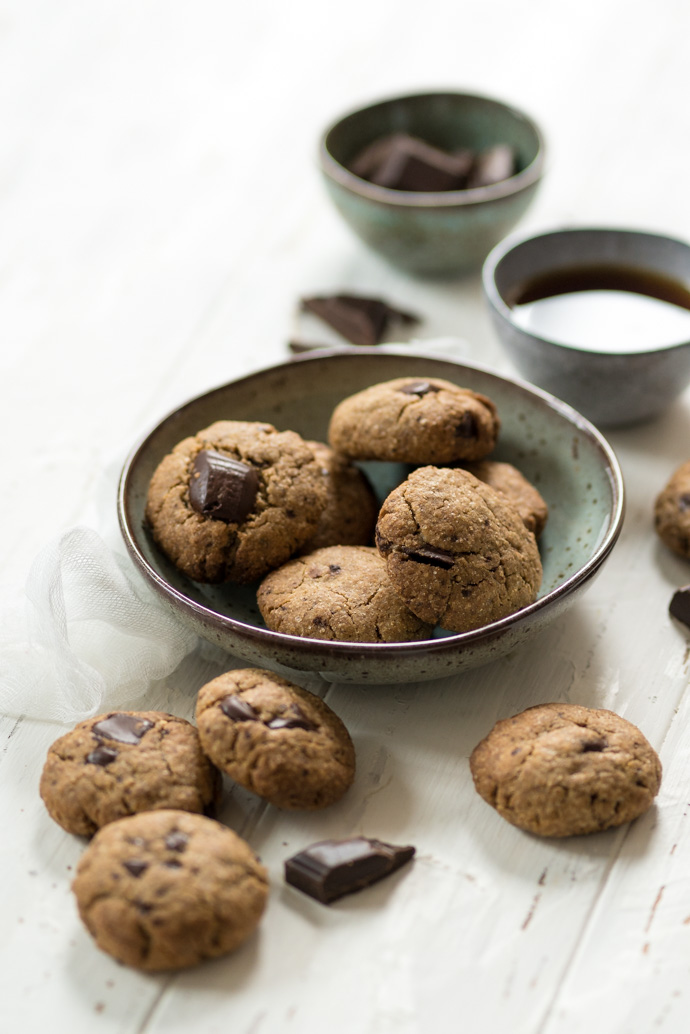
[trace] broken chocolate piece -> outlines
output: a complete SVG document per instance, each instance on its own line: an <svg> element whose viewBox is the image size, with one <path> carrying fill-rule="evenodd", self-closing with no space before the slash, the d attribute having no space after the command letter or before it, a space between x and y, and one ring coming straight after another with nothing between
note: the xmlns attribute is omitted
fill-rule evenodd
<svg viewBox="0 0 690 1034"><path fill-rule="evenodd" d="M499 144L482 150L477 154L470 174L467 183L468 188L488 186L509 178L516 173L516 156L513 148L504 144Z"/></svg>
<svg viewBox="0 0 690 1034"><path fill-rule="evenodd" d="M406 133L396 133L374 141L356 155L350 166L351 172L377 185L391 189L420 192L432 192L464 189L473 161L473 155L464 149L452 154L424 140Z"/></svg>
<svg viewBox="0 0 690 1034"><path fill-rule="evenodd" d="M124 861L123 865L134 877L138 878L148 869L149 865L146 861L134 860Z"/></svg>
<svg viewBox="0 0 690 1034"><path fill-rule="evenodd" d="M416 849L411 846L401 847L362 837L357 837L347 840L327 840L313 844L285 862L285 881L322 903L329 903L347 894L355 892L390 874L412 859Z"/></svg>
<svg viewBox="0 0 690 1034"><path fill-rule="evenodd" d="M95 724L92 731L99 738L106 738L129 744L137 744L146 732L153 727L154 723L149 720L122 713L113 713L103 720Z"/></svg>
<svg viewBox="0 0 690 1034"><path fill-rule="evenodd" d="M87 763L99 765L104 767L113 762L118 757L118 752L114 749L103 746L99 746L88 754L86 758Z"/></svg>
<svg viewBox="0 0 690 1034"><path fill-rule="evenodd" d="M410 325L420 321L414 314L397 309L380 299L345 294L339 295L304 298L301 303L303 309L311 312L328 324L351 343L362 346L372 346L380 343L390 323L396 320Z"/></svg>
<svg viewBox="0 0 690 1034"><path fill-rule="evenodd" d="M236 721L256 721L260 720L258 712L253 708L251 704L240 697L236 695L227 695L220 703L220 707L224 714L229 718Z"/></svg>
<svg viewBox="0 0 690 1034"><path fill-rule="evenodd" d="M422 396L429 393L439 392L441 390L438 387L426 381L416 381L400 387L399 391L406 394Z"/></svg>
<svg viewBox="0 0 690 1034"><path fill-rule="evenodd" d="M297 704L293 704L290 708L290 712L272 719L265 723L268 729L299 728L308 731L314 731L318 728L304 714Z"/></svg>
<svg viewBox="0 0 690 1034"><path fill-rule="evenodd" d="M197 454L192 470L189 487L189 497L192 507L204 516L230 523L241 523L251 511L255 503L259 484L259 476L254 467L215 451L203 450Z"/></svg>
<svg viewBox="0 0 690 1034"><path fill-rule="evenodd" d="M690 584L677 590L672 597L669 607L669 611L672 616L690 628Z"/></svg>
<svg viewBox="0 0 690 1034"><path fill-rule="evenodd" d="M164 841L167 848L177 852L182 852L186 849L189 839L188 835L178 830L174 830L167 834Z"/></svg>

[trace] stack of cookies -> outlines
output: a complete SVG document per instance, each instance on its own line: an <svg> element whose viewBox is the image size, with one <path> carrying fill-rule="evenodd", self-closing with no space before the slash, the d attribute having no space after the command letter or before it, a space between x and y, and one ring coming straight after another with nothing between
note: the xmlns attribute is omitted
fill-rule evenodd
<svg viewBox="0 0 690 1034"><path fill-rule="evenodd" d="M156 543L187 577L204 582L258 582L257 599L264 621L270 630L319 639L361 642L397 642L430 638L436 625L449 632L467 632L502 618L535 601L543 576L537 540L547 518L546 502L513 466L487 459L496 444L500 422L494 403L485 396L441 379L400 378L370 387L340 402L331 416L327 443L304 441L298 434L261 423L220 421L180 443L153 473L146 514ZM383 501L377 499L358 462L406 463L409 474Z"/></svg>

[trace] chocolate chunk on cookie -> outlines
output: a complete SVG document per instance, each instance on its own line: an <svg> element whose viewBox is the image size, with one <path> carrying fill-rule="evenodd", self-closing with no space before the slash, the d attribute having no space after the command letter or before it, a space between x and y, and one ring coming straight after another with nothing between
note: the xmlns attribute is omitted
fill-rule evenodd
<svg viewBox="0 0 690 1034"><path fill-rule="evenodd" d="M505 496L518 512L527 528L538 538L546 525L548 514L548 506L539 492L512 464L490 460L484 460L465 464L462 466L477 478Z"/></svg>
<svg viewBox="0 0 690 1034"><path fill-rule="evenodd" d="M185 575L198 582L217 583L228 581L247 583L257 579L284 561L313 536L326 503L327 489L322 467L301 437L292 431L278 432L272 425L252 422L220 421L181 442L161 462L151 480L145 513L156 543Z"/></svg>
<svg viewBox="0 0 690 1034"><path fill-rule="evenodd" d="M312 810L325 807L338 801L353 782L355 771L355 752L349 733L340 719L320 698L270 671L252 668L235 670L224 674L202 687L198 694L196 716L203 749L215 764L239 784L280 808Z"/></svg>
<svg viewBox="0 0 690 1034"><path fill-rule="evenodd" d="M220 786L219 774L202 751L196 729L184 719L160 712L113 712L85 720L55 742L49 749L40 782L40 793L52 818L69 832L87 836L108 823L130 814L157 809L173 808L200 813L212 808Z"/></svg>
<svg viewBox="0 0 690 1034"><path fill-rule="evenodd" d="M408 608L420 618L454 632L470 631L506 616L534 601L541 582L542 568L536 540L512 505L501 494L462 469L423 467L415 471L387 497L381 509L376 532L377 549L385 559L390 580Z"/></svg>
<svg viewBox="0 0 690 1034"><path fill-rule="evenodd" d="M638 728L611 711L568 704L549 703L532 707L509 719L499 721L471 754L470 767L477 792L506 820L524 830L546 836L570 836L600 831L635 819L649 808L660 787L661 765L658 756Z"/></svg>
<svg viewBox="0 0 690 1034"><path fill-rule="evenodd" d="M81 858L73 884L80 916L99 948L125 964L147 972L179 969L233 951L253 932L263 913L268 891L266 872L247 843L228 828L210 819L173 809L127 817L106 826L95 836Z"/></svg>
<svg viewBox="0 0 690 1034"><path fill-rule="evenodd" d="M388 578L385 563L374 548L361 546L332 546L294 559L266 576L259 587L257 597L259 608L268 628L283 633L326 640L358 642L395 642L424 639L431 635L432 627L413 614L404 604Z"/></svg>
<svg viewBox="0 0 690 1034"><path fill-rule="evenodd" d="M680 466L673 474L664 488L658 496L655 503L654 518L656 532L668 548L685 559L690 559L690 460Z"/></svg>
<svg viewBox="0 0 690 1034"><path fill-rule="evenodd" d="M444 380L406 377L375 385L343 400L332 413L329 429L329 443L335 450L352 459L404 462L415 464L443 464L461 460L477 460L486 456L495 446L500 424L494 403L484 396Z"/></svg>
<svg viewBox="0 0 690 1034"><path fill-rule="evenodd" d="M372 545L375 526L379 508L378 500L365 474L351 462L321 442L308 442L322 468L327 486L327 500L314 535L300 552L310 552L316 549L336 545Z"/></svg>

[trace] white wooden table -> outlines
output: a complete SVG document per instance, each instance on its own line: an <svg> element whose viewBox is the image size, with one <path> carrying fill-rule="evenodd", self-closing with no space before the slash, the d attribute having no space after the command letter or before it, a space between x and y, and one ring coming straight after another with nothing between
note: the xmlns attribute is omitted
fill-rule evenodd
<svg viewBox="0 0 690 1034"><path fill-rule="evenodd" d="M57 533L91 517L96 481L159 417L189 396L285 357L299 295L336 289L378 294L425 315L422 337L455 334L469 342L463 357L512 372L489 327L477 278L458 283L415 282L388 268L352 237L329 206L316 172L315 141L332 117L360 102L418 88L458 87L511 99L542 122L549 145L548 174L523 228L569 223L630 225L689 237L690 9L685 0L602 0L465 3L353 0L341 7L300 0L287 4L217 0L1 0L0 9L0 414L5 450L0 572L4 594L17 598L34 554ZM419 1034L478 1030L530 1034L687 1032L690 1027L690 759L689 638L666 614L670 595L690 571L656 543L650 515L654 497L675 466L690 456L690 394L669 412L654 423L608 435L622 463L629 501L622 538L589 594L534 642L480 670L434 683L396 687L332 686L326 697L351 728L359 759L356 785L339 806L317 815L282 814L234 792L222 817L247 837L269 868L273 889L261 930L235 955L175 976L142 976L97 952L78 920L68 883L85 844L52 824L37 794L45 749L64 729L46 722L0 719L0 1031L166 1034L177 1032ZM476 796L467 755L496 719L547 699L610 707L640 726L662 757L665 775L657 806L631 827L570 841L542 841L511 828ZM328 909L282 885L282 860L312 840L353 833L418 845L414 866ZM151 694L150 705L191 716L195 689L218 669L195 655Z"/></svg>

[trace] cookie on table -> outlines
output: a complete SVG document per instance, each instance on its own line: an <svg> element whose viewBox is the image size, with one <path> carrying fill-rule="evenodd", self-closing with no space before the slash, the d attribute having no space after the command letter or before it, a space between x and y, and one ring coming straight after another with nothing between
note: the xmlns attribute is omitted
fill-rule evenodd
<svg viewBox="0 0 690 1034"><path fill-rule="evenodd" d="M637 727L611 711L568 704L549 703L532 707L509 719L499 721L471 755L470 766L477 791L504 819L524 830L541 835L557 837L592 833L629 822L644 813L651 805L660 787L661 765L658 756Z"/></svg>
<svg viewBox="0 0 690 1034"><path fill-rule="evenodd" d="M126 965L147 971L164 971L188 967L235 950L255 929L265 908L268 890L267 873L249 846L232 830L209 818L175 810L164 810L123 818L98 831L80 859L72 886L81 918L100 949Z"/></svg>
<svg viewBox="0 0 690 1034"><path fill-rule="evenodd" d="M53 743L49 750L40 781L40 793L52 818L70 833L89 836L106 824L125 816L144 811L173 808L200 813L213 808L220 786L220 775L201 749L197 729L184 719L156 711L124 711L104 714L84 721Z"/></svg>
<svg viewBox="0 0 690 1034"><path fill-rule="evenodd" d="M377 548L384 559L391 582L407 607L421 619L453 632L470 631L509 615L534 601L541 583L542 567L535 536L526 527L517 511L504 496L463 469L423 467L415 471L387 497L381 509L376 532Z"/></svg>
<svg viewBox="0 0 690 1034"><path fill-rule="evenodd" d="M260 585L257 594L258 605L266 626L271 630L298 636L327 640L351 642L398 642L423 639L431 636L432 626L411 613L389 581L384 562L375 548L362 546L334 546L321 549L294 559L266 576Z"/></svg>
<svg viewBox="0 0 690 1034"><path fill-rule="evenodd" d="M352 459L403 462L414 464L443 464L461 460L476 460L485 457L495 446L500 424L494 403L483 395L441 379L404 377L372 386L342 401L333 412L329 428L329 443L338 452Z"/></svg>
<svg viewBox="0 0 690 1034"><path fill-rule="evenodd" d="M355 752L349 733L340 719L320 698L272 672L262 669L234 669L202 687L198 694L196 716L203 749L216 765L238 783L279 808L313 810L325 807L338 801L353 782L355 771Z"/></svg>
<svg viewBox="0 0 690 1034"><path fill-rule="evenodd" d="M302 547L301 552L310 552L316 549L334 545L370 545L373 541L374 530L379 508L378 500L365 474L351 462L321 442L310 441L306 443L311 447L325 475L327 487L327 501L315 533L306 545Z"/></svg>
<svg viewBox="0 0 690 1034"><path fill-rule="evenodd" d="M179 443L161 462L151 479L145 514L157 545L184 574L198 583L252 582L283 562L313 536L326 503L327 489L322 467L301 437L293 431L278 432L270 423L220 421Z"/></svg>
<svg viewBox="0 0 690 1034"><path fill-rule="evenodd" d="M519 513L526 527L538 538L545 527L548 517L548 506L539 492L522 474L513 464L491 460L483 460L478 462L464 464L463 468L507 498Z"/></svg>
<svg viewBox="0 0 690 1034"><path fill-rule="evenodd" d="M656 532L668 548L685 559L690 559L690 460L681 465L673 474L656 499L654 515Z"/></svg>

